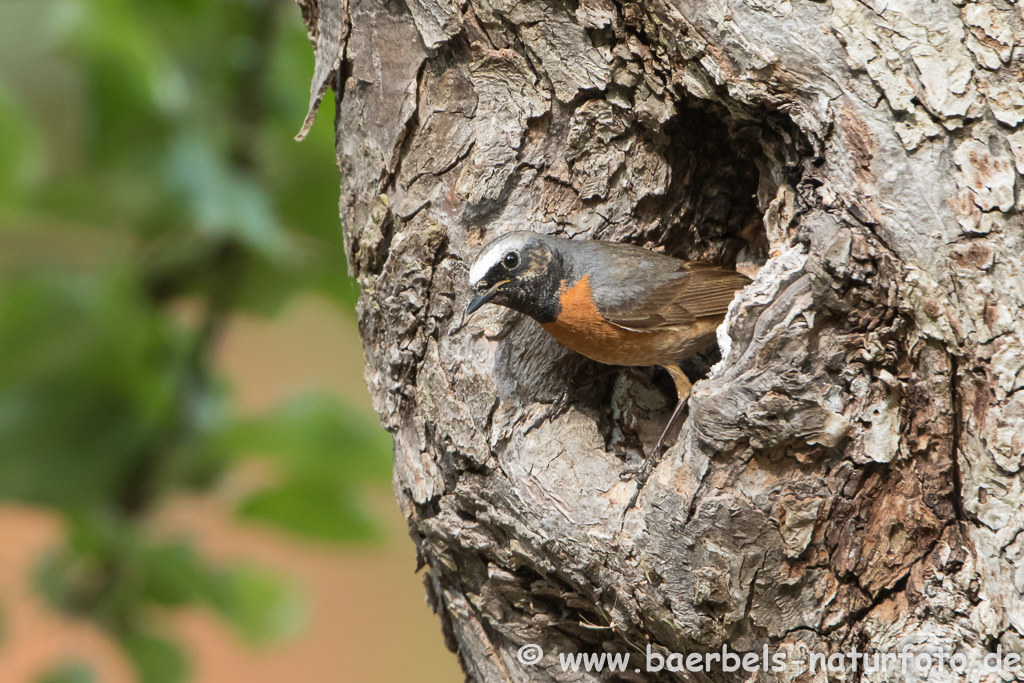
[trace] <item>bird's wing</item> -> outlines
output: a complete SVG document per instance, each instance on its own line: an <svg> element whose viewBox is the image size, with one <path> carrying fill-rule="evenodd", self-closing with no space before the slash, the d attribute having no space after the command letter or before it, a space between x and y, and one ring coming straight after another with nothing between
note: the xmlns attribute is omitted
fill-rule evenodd
<svg viewBox="0 0 1024 683"><path fill-rule="evenodd" d="M648 288L637 287L633 296L612 305L598 306L599 312L610 322L621 327L642 331L651 331L660 328L692 324L699 318L725 315L736 291L750 283L750 279L736 271L703 264L689 263L681 267L677 276ZM638 273L638 277L643 278L643 273Z"/></svg>

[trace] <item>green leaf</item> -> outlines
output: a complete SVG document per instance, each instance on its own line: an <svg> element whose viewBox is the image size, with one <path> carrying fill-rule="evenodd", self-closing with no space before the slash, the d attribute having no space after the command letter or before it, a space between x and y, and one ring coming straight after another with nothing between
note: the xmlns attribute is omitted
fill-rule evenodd
<svg viewBox="0 0 1024 683"><path fill-rule="evenodd" d="M20 204L21 195L37 184L42 178L44 163L43 151L44 147L38 125L33 120L30 114L1 80L0 83L0 207Z"/></svg>
<svg viewBox="0 0 1024 683"><path fill-rule="evenodd" d="M143 590L146 580L144 558L148 545L138 526L122 517L92 509L66 515L68 534L67 544L44 555L36 566L33 579L36 590L48 599L53 606L70 614L87 616L111 631L119 633L138 620L146 605Z"/></svg>
<svg viewBox="0 0 1024 683"><path fill-rule="evenodd" d="M225 446L235 452L264 454L271 456L287 476L312 481L326 481L348 485L363 482L388 483L391 473L391 437L382 430L374 419L356 411L335 396L327 394L305 394L289 401L280 409L267 416L239 421L227 434Z"/></svg>
<svg viewBox="0 0 1024 683"><path fill-rule="evenodd" d="M226 433L223 448L242 455L256 454L269 457L277 466L283 480L279 484L251 495L238 509L242 517L271 524L287 531L318 539L336 542L373 539L380 534L358 495L359 484L386 483L390 477L390 437L369 417L355 411L334 396L323 394L308 394L292 400L270 415L241 421Z"/></svg>
<svg viewBox="0 0 1024 683"><path fill-rule="evenodd" d="M86 665L76 662L67 662L60 665L55 669L39 678L37 683L95 683L96 680L92 669Z"/></svg>
<svg viewBox="0 0 1024 683"><path fill-rule="evenodd" d="M138 300L132 276L116 272L102 279L47 273L19 279L0 291L0 496L69 509L108 499L117 494L127 473L159 445L176 417L175 397L181 378L183 345L168 323Z"/></svg>
<svg viewBox="0 0 1024 683"><path fill-rule="evenodd" d="M281 486L265 490L251 496L240 505L239 513L242 517L268 523L287 531L318 539L336 542L372 540L379 535L379 530L370 517L358 503L358 499L351 489L332 485L328 482L314 481L293 481Z"/></svg>
<svg viewBox="0 0 1024 683"><path fill-rule="evenodd" d="M278 224L272 208L265 194L251 178L227 166L224 159L214 153L214 146L192 134L181 134L174 140L169 156L166 176L170 187L180 195L189 207L197 229L206 237L221 239L232 238L253 249L269 260L279 261L291 255L292 247L286 234Z"/></svg>
<svg viewBox="0 0 1024 683"><path fill-rule="evenodd" d="M171 544L148 547L143 555L141 569L144 576L144 597L158 604L169 606L179 606L199 600L207 592L210 579L210 572L203 564L193 547L182 543Z"/></svg>
<svg viewBox="0 0 1024 683"><path fill-rule="evenodd" d="M222 573L212 582L209 599L216 610L234 625L240 634L252 644L263 644L272 640L297 635L304 627L308 618L308 609L300 592L287 580L265 569L254 567L239 567Z"/></svg>
<svg viewBox="0 0 1024 683"><path fill-rule="evenodd" d="M131 632L122 636L121 641L132 661L139 676L139 683L183 683L189 675L189 667L186 657L178 646L166 640L139 632Z"/></svg>
<svg viewBox="0 0 1024 683"><path fill-rule="evenodd" d="M76 3L79 12L65 29L67 38L66 48L83 70L88 90L91 119L87 141L91 161L105 167L131 160L136 154L167 134L167 115L181 110L188 102L188 87L159 37L159 31L145 20L133 4L124 0L94 0Z"/></svg>

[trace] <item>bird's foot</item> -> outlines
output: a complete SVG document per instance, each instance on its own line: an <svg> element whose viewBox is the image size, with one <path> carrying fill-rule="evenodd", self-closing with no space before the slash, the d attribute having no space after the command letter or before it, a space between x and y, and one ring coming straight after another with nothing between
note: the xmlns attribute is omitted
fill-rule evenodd
<svg viewBox="0 0 1024 683"><path fill-rule="evenodd" d="M634 507L640 494L658 461L658 458L647 458L636 468L631 468L623 471L621 476L632 470L635 470L632 477L637 485L626 508L626 513Z"/></svg>
<svg viewBox="0 0 1024 683"><path fill-rule="evenodd" d="M635 465L624 468L620 473L620 481L632 480L640 482L645 482L653 470L655 463L653 460L648 458Z"/></svg>
<svg viewBox="0 0 1024 683"><path fill-rule="evenodd" d="M621 481L635 480L642 472L646 465L646 459L637 464L628 466L620 472L619 477Z"/></svg>
<svg viewBox="0 0 1024 683"><path fill-rule="evenodd" d="M651 456L643 460L638 468L628 468L620 474L620 478L625 479L627 474L632 474L633 480L637 482L637 486L626 508L627 512L634 507L639 496L655 466L659 463L667 448L668 435L680 418L687 403L688 395L678 402L676 407L664 429Z"/></svg>
<svg viewBox="0 0 1024 683"><path fill-rule="evenodd" d="M573 403L572 397L574 393L568 388L561 391L555 399L551 403L547 418L551 421L556 420L567 412Z"/></svg>

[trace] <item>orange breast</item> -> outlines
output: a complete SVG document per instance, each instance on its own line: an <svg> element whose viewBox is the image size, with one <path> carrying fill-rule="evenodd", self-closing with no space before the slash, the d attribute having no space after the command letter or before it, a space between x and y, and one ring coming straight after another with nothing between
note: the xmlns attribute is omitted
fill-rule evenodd
<svg viewBox="0 0 1024 683"><path fill-rule="evenodd" d="M681 337L690 336L677 329L643 332L628 330L608 323L595 306L588 276L585 276L569 289L563 284L561 295L561 310L556 321L542 325L550 334L567 347L592 359L606 364L637 366L660 365L676 362L681 355L685 355L684 348L680 348Z"/></svg>

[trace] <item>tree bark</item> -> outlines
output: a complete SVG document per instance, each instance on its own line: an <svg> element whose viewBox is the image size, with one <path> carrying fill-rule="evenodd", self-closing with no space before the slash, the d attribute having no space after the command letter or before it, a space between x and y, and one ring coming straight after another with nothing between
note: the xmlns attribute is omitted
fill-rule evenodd
<svg viewBox="0 0 1024 683"><path fill-rule="evenodd" d="M481 681L644 680L741 680L751 674L636 672L646 652L784 652L787 670L752 674L756 680L918 680L922 671L810 673L811 652L961 652L971 663L966 675L935 666L929 680L998 680L978 670L987 651L1024 653L1024 514L1020 466L1024 444L1024 190L1024 5L1001 0L876 2L784 0L300 0L317 56L312 110L329 85L337 91L336 131L349 266L363 288L358 311L372 398L395 442L394 486L418 550L428 596L469 680ZM662 371L622 367L603 377L601 367L562 348L530 319L492 306L459 327L470 294L465 272L483 241L522 227L572 237L632 242L685 258L727 263L768 261L734 304L719 334L723 361L695 385L681 433L627 512L636 483L619 475L650 452L675 398ZM562 672L557 653L630 651L630 670L614 675ZM516 656L530 642L547 653L533 666Z"/></svg>

